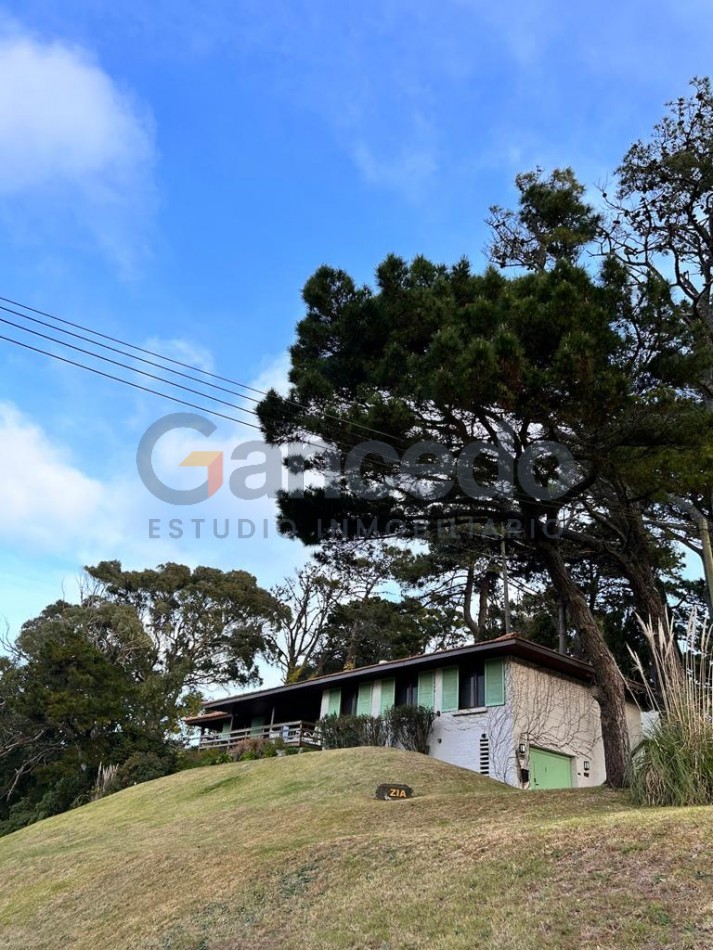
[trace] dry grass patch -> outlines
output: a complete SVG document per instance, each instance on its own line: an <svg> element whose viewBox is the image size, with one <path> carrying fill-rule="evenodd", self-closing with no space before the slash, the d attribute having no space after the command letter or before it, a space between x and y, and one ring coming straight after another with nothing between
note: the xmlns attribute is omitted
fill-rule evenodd
<svg viewBox="0 0 713 950"><path fill-rule="evenodd" d="M146 948L150 950L219 950L230 947L440 948L643 947L709 947L713 880L708 861L713 831L713 815L706 809L635 811L623 794L604 791L522 793L417 754L381 749L352 749L200 769L139 786L0 839L0 928L8 948ZM378 783L399 780L415 787L417 798L403 802L380 802L372 797Z"/></svg>

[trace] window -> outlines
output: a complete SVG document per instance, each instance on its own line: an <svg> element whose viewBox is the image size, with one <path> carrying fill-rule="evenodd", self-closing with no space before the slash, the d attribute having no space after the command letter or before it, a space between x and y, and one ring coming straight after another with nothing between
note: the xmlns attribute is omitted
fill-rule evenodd
<svg viewBox="0 0 713 950"><path fill-rule="evenodd" d="M340 711L342 715L353 715L356 713L357 701L357 690L356 685L342 689L341 707Z"/></svg>
<svg viewBox="0 0 713 950"><path fill-rule="evenodd" d="M418 688L417 681L414 676L408 674L396 678L395 701L395 706L406 705L418 705Z"/></svg>
<svg viewBox="0 0 713 950"><path fill-rule="evenodd" d="M332 689L326 691L327 697L327 706L326 715L339 715L341 707L341 689Z"/></svg>
<svg viewBox="0 0 713 950"><path fill-rule="evenodd" d="M470 709L484 706L485 694L484 671L481 663L462 667L460 671L459 682L459 692L458 709Z"/></svg>
<svg viewBox="0 0 713 950"><path fill-rule="evenodd" d="M499 658L479 662L475 662L460 668L459 677L459 694L458 709L464 709L479 708L485 706L496 706L505 704L505 689L504 666L503 660Z"/></svg>

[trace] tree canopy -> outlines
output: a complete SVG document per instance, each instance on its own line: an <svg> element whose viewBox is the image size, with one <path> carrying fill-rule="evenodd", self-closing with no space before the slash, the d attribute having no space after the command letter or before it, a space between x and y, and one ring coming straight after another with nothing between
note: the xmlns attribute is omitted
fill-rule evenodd
<svg viewBox="0 0 713 950"><path fill-rule="evenodd" d="M492 269L476 275L464 259L449 268L420 257L409 263L392 254L376 268L376 289L356 285L346 272L323 266L304 285L305 312L292 351L291 390L285 398L272 391L258 408L266 437L272 443L294 442L306 431L336 445L358 471L345 467L336 483L309 489L303 497L281 496L281 514L306 544L318 541L328 512L341 534L356 535L366 522L382 537L397 525L399 536L439 543L445 525L458 537L471 539L470 558L496 552L503 536L513 557L535 558L567 605L586 654L597 670L608 750L610 776L623 782L627 759L623 688L616 665L572 567L584 557L599 561L630 583L638 611L656 621L665 615L662 575L677 568L677 553L665 536L652 532L644 516L709 448L710 417L689 387L704 358L665 282L655 275L640 283L615 256L607 256L596 274L576 263L581 243L592 239L598 220L570 172L549 179L522 179L522 207L508 222L523 229L529 271L509 277ZM538 242L545 244L545 256L535 253ZM424 485L422 463L431 463Z"/></svg>

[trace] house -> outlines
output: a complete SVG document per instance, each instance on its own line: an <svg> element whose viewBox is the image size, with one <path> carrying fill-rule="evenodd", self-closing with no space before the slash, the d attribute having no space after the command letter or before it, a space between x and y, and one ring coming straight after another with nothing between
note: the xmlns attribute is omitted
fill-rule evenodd
<svg viewBox="0 0 713 950"><path fill-rule="evenodd" d="M185 719L188 725L201 728L200 746L225 748L246 737L282 738L286 744L304 748L321 748L318 720L329 714L367 714L377 716L393 705L418 704L433 708L435 715L428 753L438 759L484 774L518 787L541 788L591 787L604 783L606 776L598 705L592 693L593 672L589 664L511 634L493 640L337 673L283 686L207 702L201 715ZM641 711L630 695L627 704L627 717L632 746L641 738Z"/></svg>

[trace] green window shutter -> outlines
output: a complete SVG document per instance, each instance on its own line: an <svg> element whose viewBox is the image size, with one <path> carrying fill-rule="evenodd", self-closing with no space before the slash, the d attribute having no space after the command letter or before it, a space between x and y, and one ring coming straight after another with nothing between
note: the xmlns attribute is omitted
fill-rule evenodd
<svg viewBox="0 0 713 950"><path fill-rule="evenodd" d="M418 704L431 709L435 708L435 673L432 671L419 674L418 681Z"/></svg>
<svg viewBox="0 0 713 950"><path fill-rule="evenodd" d="M381 681L381 692L379 709L380 715L384 714L388 708L394 706L395 702L395 679L391 678L392 679L385 679Z"/></svg>
<svg viewBox="0 0 713 950"><path fill-rule="evenodd" d="M488 660L484 663L485 680L485 706L493 706L504 705L505 699L504 665L502 659Z"/></svg>
<svg viewBox="0 0 713 950"><path fill-rule="evenodd" d="M331 715L334 714L339 715L341 711L341 689L332 689L327 691L328 702L327 703L327 715Z"/></svg>
<svg viewBox="0 0 713 950"><path fill-rule="evenodd" d="M458 709L459 701L459 672L457 667L453 667L442 670L442 688L441 711L452 711Z"/></svg>
<svg viewBox="0 0 713 950"><path fill-rule="evenodd" d="M372 699L372 683L363 683L359 685L356 713L358 715L371 715Z"/></svg>
<svg viewBox="0 0 713 950"><path fill-rule="evenodd" d="M256 736L262 736L263 730L265 723L265 716L259 716L257 717L253 717L251 721L251 735Z"/></svg>

